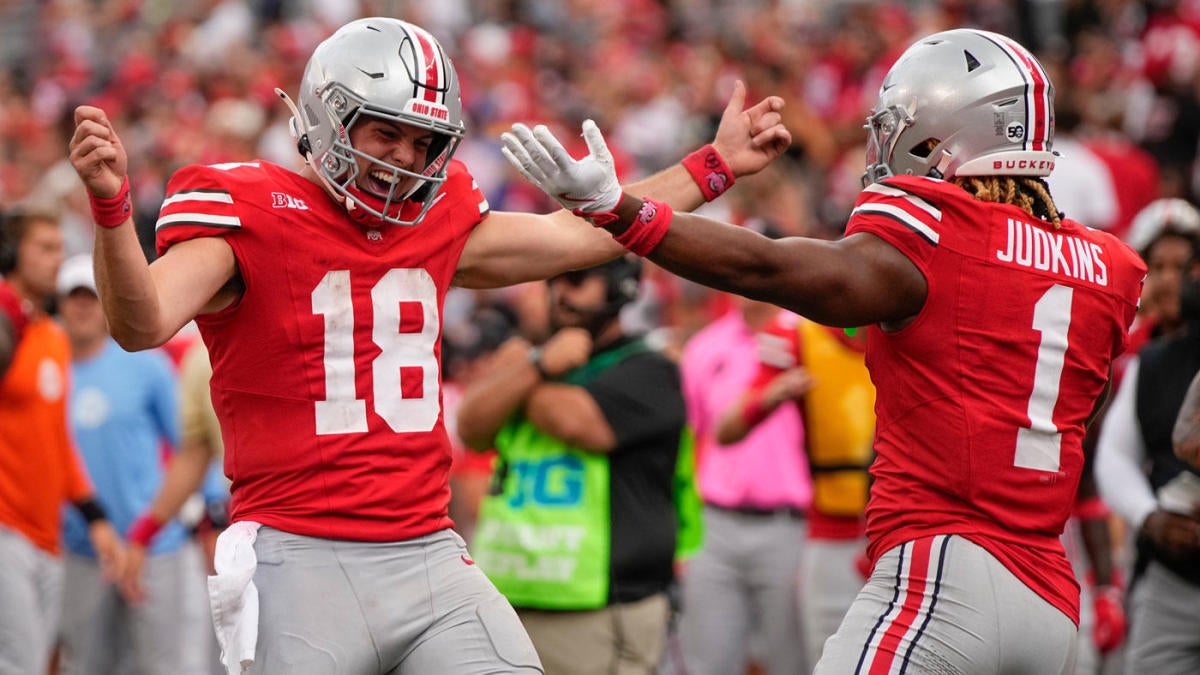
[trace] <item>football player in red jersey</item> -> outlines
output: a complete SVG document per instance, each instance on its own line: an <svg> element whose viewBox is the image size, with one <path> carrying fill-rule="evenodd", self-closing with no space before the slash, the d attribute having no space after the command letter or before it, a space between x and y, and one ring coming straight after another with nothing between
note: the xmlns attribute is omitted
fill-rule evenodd
<svg viewBox="0 0 1200 675"><path fill-rule="evenodd" d="M1080 592L1059 538L1072 507L1083 462L1083 432L1105 390L1112 360L1125 346L1146 268L1134 252L1114 237L1067 219L1058 211L1042 179L1053 169L1053 88L1041 66L1024 48L1002 35L959 28L915 41L888 72L868 123L867 174L843 239L832 242L799 237L771 240L747 230L670 210L668 205L624 195L615 210L588 209L592 219L630 249L687 278L783 306L829 326L869 326L866 361L877 389L877 428L867 529L873 572L834 636L827 642L816 673L1014 673L1055 675L1072 672ZM544 190L570 196L596 185L573 180L591 159L544 162L547 144L515 130L511 140L528 154L516 165Z"/></svg>
<svg viewBox="0 0 1200 675"><path fill-rule="evenodd" d="M447 515L450 451L441 408L439 360L443 301L449 286L488 287L540 279L614 258L623 251L607 234L566 212L543 215L492 212L468 171L452 157L464 133L458 80L447 54L429 32L390 17L351 21L317 47L306 68L292 122L306 166L299 174L262 161L182 168L171 179L156 228L159 259L147 266L130 219L126 152L103 110L79 107L69 157L92 197L98 287L114 337L128 350L161 345L194 316L213 360L212 397L222 423L234 523L221 538L210 593L226 666L236 671L252 660L255 672L422 673L541 672L537 656L509 605L473 564ZM738 85L711 145L635 187L684 209L696 207L737 176L758 171L785 150L791 138L780 122L777 96L743 110L744 88ZM611 163L595 125L589 125L588 145L603 161L588 166L603 183ZM149 540L160 519L148 514L135 538ZM615 185L580 197L583 203L621 193Z"/></svg>

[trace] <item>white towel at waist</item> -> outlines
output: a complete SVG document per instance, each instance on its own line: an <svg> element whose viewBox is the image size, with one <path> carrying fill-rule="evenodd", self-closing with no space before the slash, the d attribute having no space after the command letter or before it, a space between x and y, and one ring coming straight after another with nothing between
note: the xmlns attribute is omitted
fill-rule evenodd
<svg viewBox="0 0 1200 675"><path fill-rule="evenodd" d="M253 663L257 639L259 606L257 590L252 580L257 564L254 546L260 523L241 521L232 524L218 536L214 559L215 576L208 576L208 591L214 627L221 653L221 661L228 673L238 675L246 671Z"/></svg>

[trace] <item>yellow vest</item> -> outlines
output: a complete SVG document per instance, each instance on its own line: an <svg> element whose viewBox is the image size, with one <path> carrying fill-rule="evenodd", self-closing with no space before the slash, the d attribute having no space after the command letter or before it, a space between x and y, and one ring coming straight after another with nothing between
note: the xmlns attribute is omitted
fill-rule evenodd
<svg viewBox="0 0 1200 675"><path fill-rule="evenodd" d="M856 517L865 510L869 486L868 468L873 458L872 444L875 427L874 405L875 391L864 362L864 354L847 345L827 327L805 320L798 325L802 364L814 379L814 387L804 396L804 416L808 457L813 480L813 508L828 515Z"/></svg>

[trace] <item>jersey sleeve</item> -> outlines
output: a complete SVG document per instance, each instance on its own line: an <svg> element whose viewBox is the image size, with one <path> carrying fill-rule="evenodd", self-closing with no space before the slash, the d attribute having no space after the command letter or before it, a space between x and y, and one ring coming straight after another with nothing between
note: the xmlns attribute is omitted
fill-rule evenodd
<svg viewBox="0 0 1200 675"><path fill-rule="evenodd" d="M156 226L156 251L160 256L175 243L200 237L227 236L241 229L240 209L228 184L222 180L218 170L208 166L192 165L183 168L176 172L168 182L165 198L161 206Z"/></svg>
<svg viewBox="0 0 1200 675"><path fill-rule="evenodd" d="M930 263L939 243L942 227L942 211L939 206L938 191L946 189L945 183L931 179L900 176L869 185L861 192L846 229L847 236L861 232L873 234L883 239L903 253L928 277Z"/></svg>
<svg viewBox="0 0 1200 675"><path fill-rule="evenodd" d="M472 201L476 204L479 220L482 220L490 211L490 205L486 197L482 191L476 180L472 177L471 182L471 189Z"/></svg>

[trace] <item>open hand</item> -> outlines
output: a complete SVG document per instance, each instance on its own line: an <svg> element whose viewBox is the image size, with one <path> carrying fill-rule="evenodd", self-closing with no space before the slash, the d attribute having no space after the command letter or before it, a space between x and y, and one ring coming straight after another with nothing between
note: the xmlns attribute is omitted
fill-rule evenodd
<svg viewBox="0 0 1200 675"><path fill-rule="evenodd" d="M792 141L791 135L782 122L781 112L785 101L779 96L769 96L748 109L744 108L746 97L746 86L739 79L734 86L734 90L724 111L713 142L714 146L736 177L752 174L761 170L787 150Z"/></svg>
<svg viewBox="0 0 1200 675"><path fill-rule="evenodd" d="M610 213L621 199L622 193L611 154L598 127L591 119L582 124L582 134L590 151L587 157L575 161L545 125L539 125L532 129L521 123L513 124L511 131L501 134L503 155L532 183L572 212L593 213Z"/></svg>

